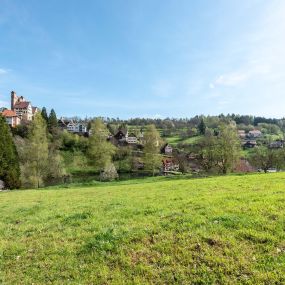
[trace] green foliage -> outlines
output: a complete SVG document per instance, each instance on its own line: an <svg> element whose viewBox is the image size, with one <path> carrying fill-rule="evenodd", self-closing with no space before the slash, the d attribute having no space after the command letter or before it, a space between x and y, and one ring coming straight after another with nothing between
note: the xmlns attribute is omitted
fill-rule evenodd
<svg viewBox="0 0 285 285"><path fill-rule="evenodd" d="M285 284L284 201L285 190L284 185L285 173L277 174L259 174L244 176L228 176L193 180L185 179L174 181L162 177L121 184L115 183L97 183L97 187L22 191L0 193L1 207L0 223L1 265L0 284L133 284L250 284Z"/></svg>
<svg viewBox="0 0 285 285"><path fill-rule="evenodd" d="M162 161L162 157L160 154L160 149L162 142L159 132L157 130L154 125L148 125L145 130L144 137L144 168L149 171L154 175L161 167Z"/></svg>
<svg viewBox="0 0 285 285"><path fill-rule="evenodd" d="M97 170L102 171L105 167L107 165L111 163L114 155L116 151L116 149L111 143L107 141L108 134L108 130L102 121L103 120L97 119L91 124L91 135L89 139L88 152L88 157L90 161L90 162Z"/></svg>
<svg viewBox="0 0 285 285"><path fill-rule="evenodd" d="M100 180L101 179L103 181L111 181L115 180L119 178L119 176L116 169L115 165L112 163L107 164L104 168L104 170L101 174Z"/></svg>
<svg viewBox="0 0 285 285"><path fill-rule="evenodd" d="M40 113L35 115L33 122L30 125L28 138L21 152L20 153L22 181L26 187L38 188L44 185L44 180L48 174L48 159L49 155L47 134L45 121L42 117Z"/></svg>
<svg viewBox="0 0 285 285"><path fill-rule="evenodd" d="M4 186L9 189L14 189L20 187L20 169L19 165L18 156L9 128L8 124L7 124L5 119L0 115L0 180L4 181Z"/></svg>
<svg viewBox="0 0 285 285"><path fill-rule="evenodd" d="M284 166L285 158L285 154L283 149L271 149L267 147L261 146L254 148L249 158L250 161L252 165L263 170L265 172L267 172L270 168L274 168L279 169L283 166Z"/></svg>
<svg viewBox="0 0 285 285"><path fill-rule="evenodd" d="M223 124L220 127L217 135L209 134L203 138L201 140L199 144L200 149L199 152L199 157L200 163L206 172L212 171L217 171L221 173L225 174L233 170L235 164L240 156L241 152L241 148L239 139L235 128L231 126Z"/></svg>

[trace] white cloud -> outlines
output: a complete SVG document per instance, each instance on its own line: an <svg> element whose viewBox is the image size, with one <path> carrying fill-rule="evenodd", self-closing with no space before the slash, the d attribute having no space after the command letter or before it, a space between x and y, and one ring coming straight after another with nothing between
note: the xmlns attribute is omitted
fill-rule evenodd
<svg viewBox="0 0 285 285"><path fill-rule="evenodd" d="M0 69L0 75L2 75L8 73L8 70L1 68Z"/></svg>
<svg viewBox="0 0 285 285"><path fill-rule="evenodd" d="M235 63L237 67L233 67L228 68L228 72L223 73L209 84L210 89L226 86L229 87L238 87L242 85L256 80L260 82L265 82L271 84L281 81L285 82L285 52L285 39L284 35L285 31L285 23L284 19L285 9L285 2L280 0L273 0L272 2L268 2L260 18L256 22L256 29L249 31L244 40L240 40L240 46L244 49L244 53L241 58L237 59ZM234 62L234 58L231 59Z"/></svg>

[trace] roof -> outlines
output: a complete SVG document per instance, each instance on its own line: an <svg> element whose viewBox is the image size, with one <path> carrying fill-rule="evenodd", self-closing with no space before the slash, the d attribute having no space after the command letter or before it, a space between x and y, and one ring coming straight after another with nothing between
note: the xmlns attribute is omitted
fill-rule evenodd
<svg viewBox="0 0 285 285"><path fill-rule="evenodd" d="M17 117L16 113L14 111L10 110L4 110L2 113L3 116L6 117Z"/></svg>
<svg viewBox="0 0 285 285"><path fill-rule="evenodd" d="M251 130L253 131L249 131L249 133L261 133L261 131L259 130Z"/></svg>
<svg viewBox="0 0 285 285"><path fill-rule="evenodd" d="M33 114L37 112L38 110L38 108L36 107L32 107L32 110Z"/></svg>
<svg viewBox="0 0 285 285"><path fill-rule="evenodd" d="M30 102L25 101L23 102L17 102L14 106L14 108L23 109L29 108L28 107L30 104Z"/></svg>

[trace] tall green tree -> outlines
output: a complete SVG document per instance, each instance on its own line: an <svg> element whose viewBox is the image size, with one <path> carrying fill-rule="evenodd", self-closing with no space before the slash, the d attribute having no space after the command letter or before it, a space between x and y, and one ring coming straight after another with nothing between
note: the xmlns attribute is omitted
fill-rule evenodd
<svg viewBox="0 0 285 285"><path fill-rule="evenodd" d="M52 109L49 115L48 120L48 128L49 132L54 133L58 126L58 122L56 114L54 110L55 109Z"/></svg>
<svg viewBox="0 0 285 285"><path fill-rule="evenodd" d="M48 122L48 116L47 111L45 107L43 107L41 113L41 114L43 118L46 122L47 124Z"/></svg>
<svg viewBox="0 0 285 285"><path fill-rule="evenodd" d="M97 170L101 172L107 165L112 163L112 159L116 151L116 149L114 145L107 141L108 136L108 132L109 133L107 128L101 119L97 118L94 122L91 123L91 135L89 139L88 151L87 153L90 160L90 162Z"/></svg>
<svg viewBox="0 0 285 285"><path fill-rule="evenodd" d="M48 141L45 121L39 112L35 117L30 126L28 138L26 141L25 146L22 152L21 157L21 167L23 184L29 187L38 188L43 186L45 178L47 177L49 172L48 167L48 160L49 156Z"/></svg>
<svg viewBox="0 0 285 285"><path fill-rule="evenodd" d="M206 129L206 125L203 118L199 121L201 122L198 124L198 128L199 132L201 135L205 135Z"/></svg>
<svg viewBox="0 0 285 285"><path fill-rule="evenodd" d="M143 160L144 164L144 168L152 173L153 177L157 171L161 168L162 162L162 157L160 154L160 149L162 142L160 135L155 126L155 125L151 124L153 125L148 125L145 130L144 137L144 158Z"/></svg>
<svg viewBox="0 0 285 285"><path fill-rule="evenodd" d="M217 135L209 134L204 138L200 142L200 149L199 154L200 162L202 166L207 172L212 171L217 171L221 173L226 174L231 171L232 171L234 167L240 156L241 147L239 139L237 133L236 128L230 125L222 124L217 132Z"/></svg>
<svg viewBox="0 0 285 285"><path fill-rule="evenodd" d="M19 188L21 184L20 181L20 170L18 156L15 145L13 141L11 133L8 125L4 117L0 115L0 178L4 183L6 188L11 189Z"/></svg>
<svg viewBox="0 0 285 285"><path fill-rule="evenodd" d="M240 157L241 149L241 145L237 132L236 128L230 125L223 124L220 128L218 137L217 156L218 164L217 164L220 170L223 174L225 174L233 170L234 167L236 163Z"/></svg>

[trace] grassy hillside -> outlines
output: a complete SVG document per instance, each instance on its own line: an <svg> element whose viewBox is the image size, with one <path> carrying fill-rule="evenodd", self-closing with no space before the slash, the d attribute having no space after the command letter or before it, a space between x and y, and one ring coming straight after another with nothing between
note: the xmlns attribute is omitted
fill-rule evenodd
<svg viewBox="0 0 285 285"><path fill-rule="evenodd" d="M260 174L247 176L233 176L193 180L161 181L136 184L114 184L85 188L38 190L0 193L0 284L255 284L285 284L285 174Z"/></svg>

